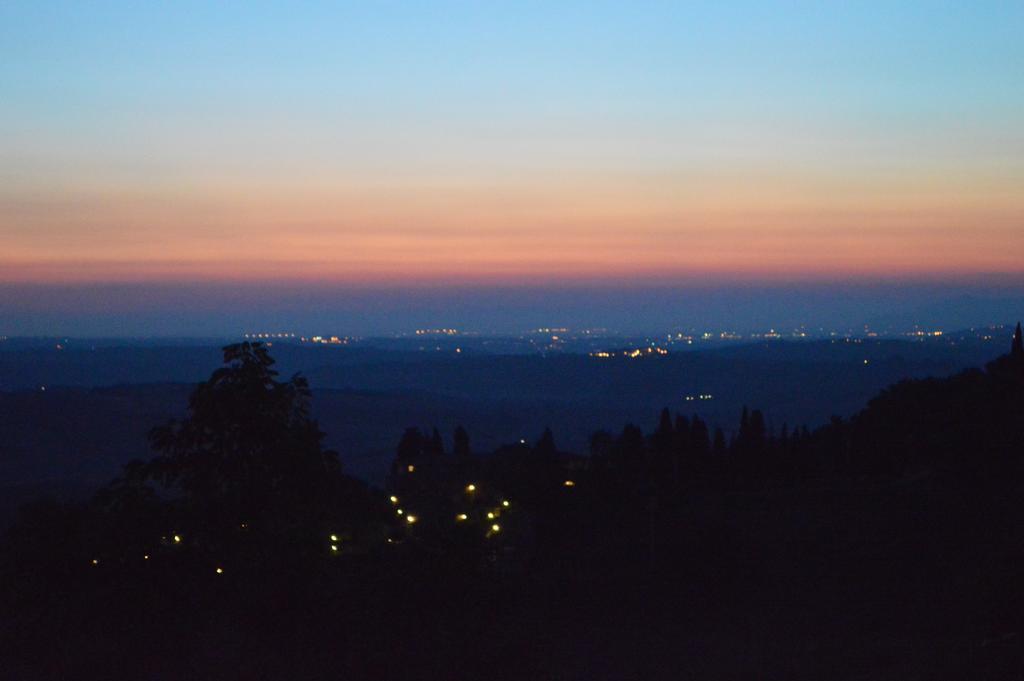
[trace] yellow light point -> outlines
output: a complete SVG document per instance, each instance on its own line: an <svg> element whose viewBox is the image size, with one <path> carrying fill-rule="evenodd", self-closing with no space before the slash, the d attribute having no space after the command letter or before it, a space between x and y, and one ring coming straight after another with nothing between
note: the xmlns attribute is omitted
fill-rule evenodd
<svg viewBox="0 0 1024 681"><path fill-rule="evenodd" d="M218 574L223 574L224 571L223 570L221 567L217 567L215 571Z"/></svg>
<svg viewBox="0 0 1024 681"><path fill-rule="evenodd" d="M399 500L397 496L392 495L390 498L391 503L395 504L398 503Z"/></svg>
<svg viewBox="0 0 1024 681"><path fill-rule="evenodd" d="M181 542L181 538L179 535L175 534L174 536L173 534L173 539L174 543L179 543Z"/></svg>
<svg viewBox="0 0 1024 681"><path fill-rule="evenodd" d="M415 471L415 467L413 464L409 464L407 467L407 471L410 473L414 472Z"/></svg>
<svg viewBox="0 0 1024 681"><path fill-rule="evenodd" d="M401 516L401 515L405 514L404 513L403 509L399 508L396 511L397 514Z"/></svg>
<svg viewBox="0 0 1024 681"><path fill-rule="evenodd" d="M468 519L468 518L467 514L463 513L461 513L456 516L456 520L459 521L464 521Z"/></svg>
<svg viewBox="0 0 1024 681"><path fill-rule="evenodd" d="M493 524L490 529L494 532L499 532L501 528L499 524Z"/></svg>
<svg viewBox="0 0 1024 681"><path fill-rule="evenodd" d="M333 542L337 542L338 540L338 538L336 534L331 534L330 536L330 540Z"/></svg>
<svg viewBox="0 0 1024 681"><path fill-rule="evenodd" d="M337 552L339 549L337 545L333 544L330 546L332 552Z"/></svg>
<svg viewBox="0 0 1024 681"><path fill-rule="evenodd" d="M408 524L412 524L416 523L418 519L416 516L412 515L408 515L406 518Z"/></svg>
<svg viewBox="0 0 1024 681"><path fill-rule="evenodd" d="M508 507L510 506L510 502L507 500L503 500L502 502L502 506L507 508Z"/></svg>
<svg viewBox="0 0 1024 681"><path fill-rule="evenodd" d="M97 565L99 564L99 560L94 558L94 559L91 561L93 565Z"/></svg>
<svg viewBox="0 0 1024 681"><path fill-rule="evenodd" d="M490 519L494 519L495 516L493 512L488 512L487 514L487 518Z"/></svg>
<svg viewBox="0 0 1024 681"><path fill-rule="evenodd" d="M572 480L565 480L564 483L563 483L565 487L574 487L576 483Z"/></svg>
<svg viewBox="0 0 1024 681"><path fill-rule="evenodd" d="M150 555L146 554L143 556L144 560L148 560Z"/></svg>
<svg viewBox="0 0 1024 681"><path fill-rule="evenodd" d="M469 493L476 491L476 485L471 483L466 486L466 491Z"/></svg>

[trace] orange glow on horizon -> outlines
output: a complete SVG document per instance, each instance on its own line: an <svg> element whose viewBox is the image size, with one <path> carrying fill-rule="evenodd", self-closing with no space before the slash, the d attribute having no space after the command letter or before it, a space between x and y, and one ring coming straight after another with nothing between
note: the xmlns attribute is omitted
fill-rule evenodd
<svg viewBox="0 0 1024 681"><path fill-rule="evenodd" d="M734 184L735 177L686 182L676 177L658 178L645 185L633 179L564 180L558 185L519 184L367 187L334 191L315 183L302 189L291 185L244 194L234 189L111 193L93 189L31 200L0 197L0 281L8 283L293 281L369 285L436 283L516 284L543 281L703 279L746 280L955 276L1024 273L1024 197L999 184L955 188L949 180L933 179L891 187L884 183L755 176Z"/></svg>

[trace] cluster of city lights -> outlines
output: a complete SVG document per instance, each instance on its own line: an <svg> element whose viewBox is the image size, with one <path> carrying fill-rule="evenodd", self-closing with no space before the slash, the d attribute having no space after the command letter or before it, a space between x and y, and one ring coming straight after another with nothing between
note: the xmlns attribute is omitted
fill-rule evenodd
<svg viewBox="0 0 1024 681"><path fill-rule="evenodd" d="M511 502L507 499L503 499L499 505L486 511L485 516L488 522L488 526L485 537L489 538L501 532L502 526L497 521L503 512L511 508ZM395 495L390 495L389 500L394 507L396 515L405 518L407 525L412 525L418 522L418 516L410 513L399 505L401 500ZM465 495L473 496L478 490L476 483L467 483L464 488ZM464 512L455 514L454 522L458 524L470 520L470 515ZM566 485L573 484L568 480ZM394 543L389 538L388 543Z"/></svg>
<svg viewBox="0 0 1024 681"><path fill-rule="evenodd" d="M169 538L166 536L161 537L161 543L170 543L174 545L181 545L183 542L183 537L179 534L174 534ZM215 574L220 575L224 574L225 570L221 565L215 565L214 570ZM101 562L99 558L94 557L90 561L91 565L98 567ZM147 553L142 556L143 561L150 561L151 555ZM242 523L240 528L246 529L247 525ZM331 538L336 538L334 534Z"/></svg>
<svg viewBox="0 0 1024 681"><path fill-rule="evenodd" d="M420 336L451 336L458 335L459 331L454 328L439 328L435 329L415 329L415 335Z"/></svg>
<svg viewBox="0 0 1024 681"><path fill-rule="evenodd" d="M351 340L348 336L344 337L332 336L328 337L316 335L318 336L313 336L308 339L304 337L300 340L304 342L310 342L315 344L338 345L347 345Z"/></svg>
<svg viewBox="0 0 1024 681"><path fill-rule="evenodd" d="M631 349L618 352L600 351L588 353L591 357L600 358L609 358L617 356L622 356L634 359L637 358L656 355L665 355L669 354L667 349L657 346L650 346L648 347Z"/></svg>
<svg viewBox="0 0 1024 681"><path fill-rule="evenodd" d="M483 515L486 519L485 538L490 538L502 532L503 528L499 520L503 512L508 512L513 504L507 499L502 499L499 504L485 511ZM411 526L419 522L419 516L401 507L399 497L395 495L389 495L389 501L394 506L396 515L404 519L407 526ZM338 533L329 533L327 537L327 549L331 555L337 555L342 553L342 543L343 539ZM184 545L183 535L175 533L169 536L161 536L161 543L176 546ZM472 497L479 491L477 484L472 482L465 485L464 490L465 494ZM465 523L471 519L470 513L460 512L454 516L454 523ZM566 488L572 488L576 486L576 482L571 479L565 479L562 484ZM220 565L215 565L213 569L216 575L224 575L225 569ZM99 566L101 562L100 558L94 556L90 561L91 566ZM146 561L150 561L151 555L147 553L141 557ZM247 530L249 526L244 522L240 524L240 529ZM387 538L387 544L395 543L394 538Z"/></svg>
<svg viewBox="0 0 1024 681"><path fill-rule="evenodd" d="M276 339L297 339L303 343L308 343L330 345L347 345L355 339L347 336L341 337L335 335L329 336L317 335L309 337L303 336L298 336L294 333L283 333L247 333L243 335L246 339L270 341Z"/></svg>
<svg viewBox="0 0 1024 681"><path fill-rule="evenodd" d="M698 401L713 400L713 394L699 394L697 395L689 395L685 396L685 401L691 402L692 401Z"/></svg>

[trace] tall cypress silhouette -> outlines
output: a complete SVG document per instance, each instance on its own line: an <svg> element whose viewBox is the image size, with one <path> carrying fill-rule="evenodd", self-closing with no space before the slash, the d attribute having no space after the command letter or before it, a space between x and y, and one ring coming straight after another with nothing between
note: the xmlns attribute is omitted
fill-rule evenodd
<svg viewBox="0 0 1024 681"><path fill-rule="evenodd" d="M534 453L539 456L546 457L554 457L557 453L557 448L550 427L546 427L540 438L537 442L534 448Z"/></svg>
<svg viewBox="0 0 1024 681"><path fill-rule="evenodd" d="M432 433L428 448L429 454L433 457L442 457L445 453L443 439L436 427L434 427Z"/></svg>
<svg viewBox="0 0 1024 681"><path fill-rule="evenodd" d="M462 425L458 425L454 431L453 450L454 455L458 460L467 459L471 456L470 442L468 433Z"/></svg>

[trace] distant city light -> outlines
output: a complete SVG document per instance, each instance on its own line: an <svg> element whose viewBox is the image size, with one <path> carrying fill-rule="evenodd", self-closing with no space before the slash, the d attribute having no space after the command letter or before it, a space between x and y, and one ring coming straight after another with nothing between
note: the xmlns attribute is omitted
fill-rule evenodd
<svg viewBox="0 0 1024 681"><path fill-rule="evenodd" d="M565 480L563 484L566 487L574 487L576 483L572 480Z"/></svg>
<svg viewBox="0 0 1024 681"><path fill-rule="evenodd" d="M665 355L669 354L667 349L657 346L652 345L647 347L621 351L620 355L633 359L654 355ZM616 353L605 351L597 351L589 353L590 357L603 358L609 358L614 357Z"/></svg>
<svg viewBox="0 0 1024 681"><path fill-rule="evenodd" d="M415 329L415 335L419 336L434 335L442 335L451 336L458 335L459 331L453 328L440 328L436 329Z"/></svg>

